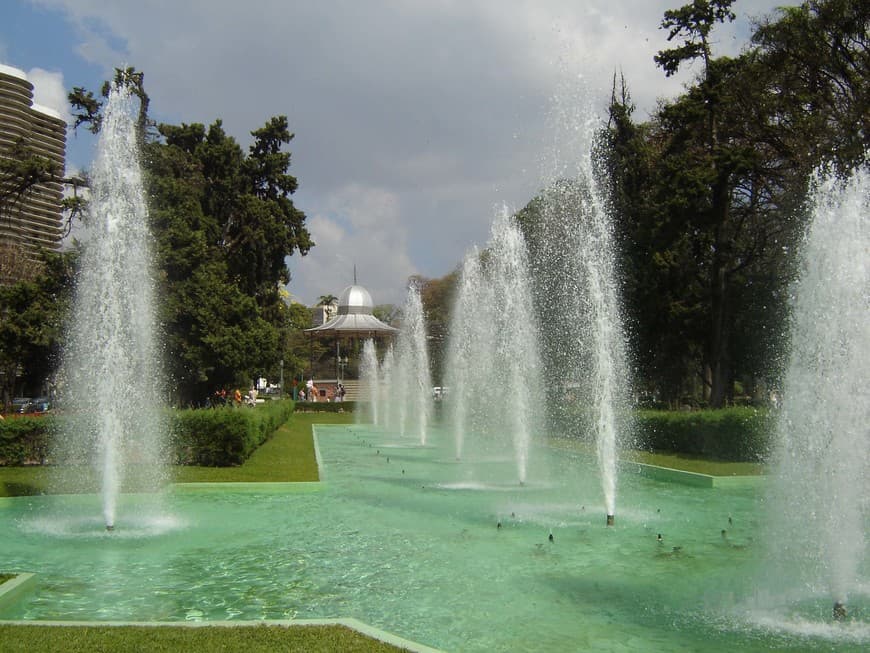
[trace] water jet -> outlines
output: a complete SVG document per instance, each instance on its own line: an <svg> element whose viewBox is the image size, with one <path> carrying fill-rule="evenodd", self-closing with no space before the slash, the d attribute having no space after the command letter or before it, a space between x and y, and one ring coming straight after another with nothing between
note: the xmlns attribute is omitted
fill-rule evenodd
<svg viewBox="0 0 870 653"><path fill-rule="evenodd" d="M162 414L163 380L157 337L154 280L147 207L141 167L133 96L127 86L113 86L106 101L98 145L91 176L91 201L84 219L88 229L75 282L73 308L60 376L60 402L66 414L54 446L54 456L61 465L91 466L99 479L103 518L107 528L115 524L118 502L125 479L135 476L138 490L155 491L164 482L164 445L166 430Z"/></svg>

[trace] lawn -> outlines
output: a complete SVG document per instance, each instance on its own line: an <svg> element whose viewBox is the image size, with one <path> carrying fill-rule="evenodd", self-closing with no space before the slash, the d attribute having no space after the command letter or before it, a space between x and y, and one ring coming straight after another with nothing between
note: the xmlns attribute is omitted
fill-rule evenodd
<svg viewBox="0 0 870 653"><path fill-rule="evenodd" d="M353 413L323 413L294 413L291 419L276 431L273 437L256 450L245 463L236 467L215 467L175 466L170 469L169 481L182 483L199 482L294 482L319 480L311 428L313 423L338 424L353 423ZM0 467L0 496L18 496L54 493L97 492L98 483L91 469L78 469L36 466ZM124 481L124 491L134 491L139 483L133 476Z"/></svg>
<svg viewBox="0 0 870 653"><path fill-rule="evenodd" d="M269 625L224 627L218 626L187 627L183 626L78 626L0 625L0 649L6 653L31 653L35 651L63 651L68 653L163 652L177 651L214 653L218 652L271 653L278 651L316 653L350 652L389 653L404 650L366 636L344 626L297 626L289 627Z"/></svg>
<svg viewBox="0 0 870 653"><path fill-rule="evenodd" d="M750 476L763 475L766 468L762 463L718 461L686 454L642 451L638 450L621 450L619 454L620 459L630 461L685 471L716 476ZM553 438L549 440L551 446L579 451L594 455L594 449L590 444L566 438Z"/></svg>
<svg viewBox="0 0 870 653"><path fill-rule="evenodd" d="M296 412L286 424L278 429L273 437L256 450L243 465L236 467L213 467L175 466L172 471L174 482L184 483L195 482L298 482L319 480L312 433L312 424L341 424L354 423L353 413L300 413Z"/></svg>
<svg viewBox="0 0 870 653"><path fill-rule="evenodd" d="M714 476L751 476L764 475L766 468L762 463L720 461L710 460L685 454L647 452L642 451L624 451L619 455L625 460Z"/></svg>

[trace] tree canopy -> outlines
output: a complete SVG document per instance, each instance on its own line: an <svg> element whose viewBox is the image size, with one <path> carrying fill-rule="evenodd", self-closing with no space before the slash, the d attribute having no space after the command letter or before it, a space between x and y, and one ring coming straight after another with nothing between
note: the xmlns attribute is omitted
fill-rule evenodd
<svg viewBox="0 0 870 653"><path fill-rule="evenodd" d="M303 255L314 245L305 224L305 215L291 201L299 183L289 172L291 156L284 148L294 139L285 116L271 117L262 127L251 131L251 143L246 151L224 129L220 119L207 126L198 123L154 126L147 114L149 103L142 74L131 68L117 71L115 83L131 85L141 102L138 122L143 144L143 165L150 202L150 221L156 244L161 303L160 309L167 349L167 365L178 402L199 402L219 386L242 386L261 376L276 378L289 346L295 318L281 291L289 279L285 258L295 253ZM91 93L77 87L69 96L77 111L76 124L99 131L102 103Z"/></svg>

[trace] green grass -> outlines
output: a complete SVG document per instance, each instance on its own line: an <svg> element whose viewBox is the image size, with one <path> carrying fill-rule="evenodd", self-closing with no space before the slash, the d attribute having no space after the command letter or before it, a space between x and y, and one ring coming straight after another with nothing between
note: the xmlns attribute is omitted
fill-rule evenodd
<svg viewBox="0 0 870 653"><path fill-rule="evenodd" d="M350 413L294 413L290 420L284 425L243 464L236 467L216 467L174 466L170 472L170 480L176 482L294 482L319 480L311 427L314 423L337 424L353 423L355 417ZM98 482L90 469L78 469L35 466L0 467L0 496L19 496L69 492L97 492ZM132 491L143 485L137 478L125 479L124 491Z"/></svg>
<svg viewBox="0 0 870 653"><path fill-rule="evenodd" d="M351 413L300 413L296 412L287 423L278 429L273 437L256 450L243 465L236 467L212 467L178 466L173 468L174 482L298 482L319 480L311 427L314 423L333 424L353 424L354 418Z"/></svg>
<svg viewBox="0 0 870 653"><path fill-rule="evenodd" d="M712 461L686 454L660 453L638 451L625 451L620 454L621 458L641 463L715 476L750 476L761 475L765 473L765 467L762 463L742 462Z"/></svg>
<svg viewBox="0 0 870 653"><path fill-rule="evenodd" d="M619 457L624 460L670 468L679 470L716 476L748 476L761 475L765 473L765 467L762 463L718 461L711 460L689 454L647 452L637 450L624 450L619 452ZM553 447L582 451L594 456L594 450L592 446L585 442L564 438L553 438L548 441Z"/></svg>
<svg viewBox="0 0 870 653"><path fill-rule="evenodd" d="M39 466L23 466L19 467L0 467L0 496L26 496L44 494L49 492L51 468Z"/></svg>
<svg viewBox="0 0 870 653"><path fill-rule="evenodd" d="M404 650L370 638L344 626L247 626L231 627L209 626L199 627L167 626L151 627L129 626L76 626L0 625L0 649L6 653L30 653L44 651L63 651L67 653L90 653L143 652L154 653L175 651L216 653L221 652L272 653L278 651L316 653L350 652L387 653Z"/></svg>
<svg viewBox="0 0 870 653"><path fill-rule="evenodd" d="M0 585L13 578L15 578L16 574L0 573Z"/></svg>

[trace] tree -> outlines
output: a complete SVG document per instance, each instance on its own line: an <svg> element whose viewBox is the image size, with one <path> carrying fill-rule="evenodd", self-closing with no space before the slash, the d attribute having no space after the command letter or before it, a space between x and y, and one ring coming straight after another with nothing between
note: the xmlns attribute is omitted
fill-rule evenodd
<svg viewBox="0 0 870 653"><path fill-rule="evenodd" d="M731 373L729 366L729 285L731 275L745 264L732 247L736 230L741 229L741 223L732 213L735 179L753 166L755 157L751 144L744 141L736 142L723 132L723 112L728 108L728 99L733 97L732 86L739 74L740 66L728 58L713 59L709 37L716 23L733 20L734 16L730 9L733 0L695 0L692 4L666 12L661 27L669 30L668 40L684 37L683 45L659 52L654 59L670 77L684 64L702 58L704 66L701 79L687 94L661 111L661 121L671 132L670 154L676 176L670 190L680 194L671 201L674 213L696 224L695 233L703 234L705 248L696 249L695 256L708 288L710 326L705 350L706 368L704 378L709 387L709 399L711 407L721 407L726 401Z"/></svg>
<svg viewBox="0 0 870 653"><path fill-rule="evenodd" d="M661 205L655 201L655 163L661 155L661 140L655 137L653 125L633 122L634 107L624 78L614 75L607 126L600 136L599 145L604 171L601 178L609 181L609 195L623 274L623 300L626 328L635 367L635 386L646 400L676 404L687 391L698 349L698 313L686 299L697 293L697 282L692 274L685 239L670 232Z"/></svg>
<svg viewBox="0 0 870 653"><path fill-rule="evenodd" d="M775 91L770 97L778 142L785 160L796 169L795 173L805 180L811 169L825 161L842 172L863 161L870 144L870 45L870 5L852 0L810 0L796 7L783 7L759 23L751 37L759 57L759 71Z"/></svg>
<svg viewBox="0 0 870 653"><path fill-rule="evenodd" d="M409 284L417 284L420 291L420 297L426 321L429 348L428 352L432 378L436 385L443 383L449 329L459 272L455 270L440 278L432 279L416 275L408 279Z"/></svg>
<svg viewBox="0 0 870 653"><path fill-rule="evenodd" d="M137 123L138 138L140 145L144 145L150 134L150 130L156 125L148 116L150 104L150 99L144 87L144 74L133 67L122 68L115 68L115 74L112 82L105 81L101 88L101 97L108 98L112 85L119 87L127 86L140 102ZM74 87L68 95L68 99L73 108L74 122L74 131L83 124L93 134L99 133L102 125L102 114L103 102L97 99L92 92L80 87Z"/></svg>
<svg viewBox="0 0 870 653"><path fill-rule="evenodd" d="M293 207L267 179L255 182L249 171L262 167L262 162L250 162L233 139L225 134L219 120L207 129L199 124L175 126L161 124L157 131L166 141L147 144L148 176L159 257L164 274L164 290L167 326L175 378L190 392L204 397L214 386L236 384L277 369L285 349L288 327L285 305L278 288L288 280L284 258L295 249L306 252L312 244L302 224L304 215Z"/></svg>
<svg viewBox="0 0 870 653"><path fill-rule="evenodd" d="M57 367L62 336L62 329L71 295L73 254L60 255L50 254L44 257L43 264L32 278L5 285L0 284L0 373L0 394L4 403L8 403L10 396L17 391L28 389L41 389L46 379L50 377ZM22 386L15 384L20 377Z"/></svg>
<svg viewBox="0 0 870 653"><path fill-rule="evenodd" d="M149 105L143 75L130 68L116 71L115 84L128 84L141 101L138 122L143 150L143 167L149 198L162 302L160 313L164 326L169 372L180 403L198 402L220 386L245 384L264 374L277 374L286 352L292 328L280 289L289 280L284 258L296 252L304 254L314 245L305 226L305 215L295 207L290 197L297 187L297 179L288 173L290 154L282 149L292 139L285 116L272 117L263 127L252 132L253 142L246 154L217 120L207 128L203 124L154 125L147 113ZM102 102L79 87L69 97L77 111L76 126L85 125L94 132L100 131ZM108 95L109 85L105 84L102 95Z"/></svg>

